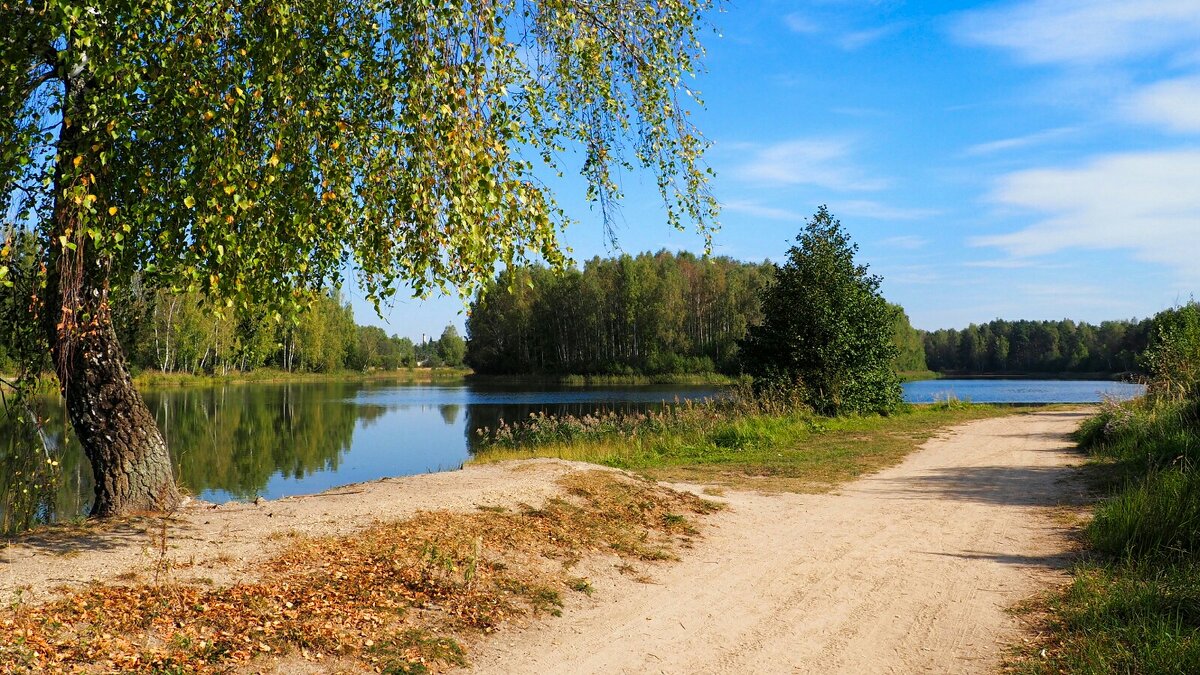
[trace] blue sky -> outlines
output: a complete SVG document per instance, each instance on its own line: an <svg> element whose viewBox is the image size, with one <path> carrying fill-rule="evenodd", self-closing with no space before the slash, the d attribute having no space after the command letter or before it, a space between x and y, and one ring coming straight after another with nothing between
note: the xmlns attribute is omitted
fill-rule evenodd
<svg viewBox="0 0 1200 675"><path fill-rule="evenodd" d="M1104 320L1145 316L1190 298L1200 281L1200 0L1029 0L987 3L872 0L740 1L713 15L706 66L695 82L707 105L694 119L712 143L707 160L718 175L711 186L724 206L713 252L746 260L780 259L804 221L824 202L860 245L860 259L884 277L883 294L904 306L919 328L960 327L999 318ZM702 249L701 237L666 226L649 177L624 176L627 198L617 230L619 251ZM448 322L462 327L463 303L456 298L398 301L380 321L351 289L357 319L409 336L438 335ZM600 219L569 189L560 200L578 222L564 234L577 259L618 251L604 238Z"/></svg>

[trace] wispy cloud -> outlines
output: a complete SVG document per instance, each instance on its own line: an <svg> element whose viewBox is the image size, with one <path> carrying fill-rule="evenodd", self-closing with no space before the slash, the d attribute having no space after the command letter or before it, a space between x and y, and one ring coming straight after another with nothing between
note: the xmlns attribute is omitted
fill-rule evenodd
<svg viewBox="0 0 1200 675"><path fill-rule="evenodd" d="M1006 234L974 238L971 244L999 248L1016 258L1046 255L1077 249L1113 249L1130 251L1137 259L1166 266L1182 279L1200 280L1200 271L1195 262L1200 259L1200 184L1194 178L1200 174L1200 150L1171 151L1114 154L1097 157L1081 167L1037 169L1010 174L1000 179L992 196L1000 204L1041 213L1041 219L1022 230Z"/></svg>
<svg viewBox="0 0 1200 675"><path fill-rule="evenodd" d="M883 247L910 250L916 250L924 247L929 243L929 239L914 235L902 235L885 238L879 241L878 244Z"/></svg>
<svg viewBox="0 0 1200 675"><path fill-rule="evenodd" d="M905 28L905 24L896 23L863 30L857 30L841 35L837 40L838 47L846 51L856 51L901 31Z"/></svg>
<svg viewBox="0 0 1200 675"><path fill-rule="evenodd" d="M986 142L970 146L964 150L964 155L971 156L982 156L1039 145L1066 137L1076 133L1078 129L1074 127L1061 127L1022 136L1002 139Z"/></svg>
<svg viewBox="0 0 1200 675"><path fill-rule="evenodd" d="M926 265L908 265L906 266L889 266L879 269L887 284L916 285L928 285L942 282L942 273L935 267Z"/></svg>
<svg viewBox="0 0 1200 675"><path fill-rule="evenodd" d="M1022 60L1033 63L1098 64L1141 56L1168 53L1180 48L1193 48L1200 38L1200 0L1028 0L985 10L965 12L952 25L953 33L962 41L1007 49Z"/></svg>
<svg viewBox="0 0 1200 675"><path fill-rule="evenodd" d="M784 16L784 22L788 29L799 34L814 34L820 32L820 26L808 17L798 12L795 12Z"/></svg>
<svg viewBox="0 0 1200 675"><path fill-rule="evenodd" d="M884 189L889 185L888 181L870 176L853 164L851 158L852 144L845 140L831 139L798 139L761 147L745 162L734 168L733 175L743 180L759 184L785 186L792 185L812 185L838 191L868 191Z"/></svg>
<svg viewBox="0 0 1200 675"><path fill-rule="evenodd" d="M1004 258L990 260L970 261L962 263L964 267L988 269L1015 269L1030 268L1036 265L1035 261L1025 258Z"/></svg>
<svg viewBox="0 0 1200 675"><path fill-rule="evenodd" d="M804 221L804 216L792 210L768 206L751 200L731 200L721 204L724 210L772 220L791 221Z"/></svg>
<svg viewBox="0 0 1200 675"><path fill-rule="evenodd" d="M1200 77L1189 77L1159 82L1143 88L1134 94L1126 105L1126 109L1131 117L1140 121L1162 126L1171 131L1189 133L1200 133Z"/></svg>
<svg viewBox="0 0 1200 675"><path fill-rule="evenodd" d="M880 220L918 220L939 215L942 211L928 208L914 208L898 207L867 200L835 201L834 206L836 212L847 215Z"/></svg>

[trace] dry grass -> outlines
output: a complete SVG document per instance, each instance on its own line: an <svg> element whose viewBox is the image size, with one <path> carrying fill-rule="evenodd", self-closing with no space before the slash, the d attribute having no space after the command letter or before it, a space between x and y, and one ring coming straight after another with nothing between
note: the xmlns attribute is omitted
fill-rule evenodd
<svg viewBox="0 0 1200 675"><path fill-rule="evenodd" d="M572 565L593 551L609 551L629 560L668 560L679 543L696 534L691 518L720 508L715 503L615 473L600 470L570 474L559 480L565 494L537 507L469 513L427 512L399 522L376 525L353 536L298 538L265 565L257 581L220 587L175 583L157 566L151 583L91 586L44 605L16 604L0 612L0 672L81 672L204 673L272 669L280 656L321 669L349 662L371 671L399 673L435 671L467 662L460 640L496 629L512 618L560 610L563 591L587 592L588 582L569 572Z"/></svg>

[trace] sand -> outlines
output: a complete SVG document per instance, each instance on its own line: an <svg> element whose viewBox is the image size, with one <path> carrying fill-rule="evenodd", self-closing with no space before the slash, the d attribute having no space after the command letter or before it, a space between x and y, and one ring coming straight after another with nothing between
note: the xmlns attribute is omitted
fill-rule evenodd
<svg viewBox="0 0 1200 675"><path fill-rule="evenodd" d="M562 617L549 617L478 640L469 647L473 673L832 673L995 672L1006 645L1021 639L1022 623L1009 609L1016 603L1063 581L1072 548L1062 506L1082 503L1083 487L1073 469L1081 460L1068 437L1087 411L1047 411L967 423L931 440L897 466L822 495L725 493L728 510L703 518L703 537L676 562L650 564L634 575L618 573L614 559L594 558L582 565L596 592L571 595ZM165 530L154 520L135 520L91 532L55 530L0 548L0 597L32 602L50 599L58 587L146 576L165 557L177 582L225 583L254 576L256 564L286 544L290 533L341 534L424 510L476 511L477 507L540 503L557 492L555 477L592 466L554 460L530 460L353 485L316 496L219 506L193 502L174 515Z"/></svg>

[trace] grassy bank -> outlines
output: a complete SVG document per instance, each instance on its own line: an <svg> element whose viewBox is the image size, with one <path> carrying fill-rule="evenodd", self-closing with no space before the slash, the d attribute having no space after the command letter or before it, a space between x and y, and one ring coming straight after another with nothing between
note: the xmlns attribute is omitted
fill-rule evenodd
<svg viewBox="0 0 1200 675"><path fill-rule="evenodd" d="M133 377L137 388L201 387L245 383L265 383L380 380L406 382L449 381L462 379L472 374L469 368L405 368L389 371L374 371L365 373L356 371L342 371L330 373L308 373L290 372L269 368L264 368L242 373L231 373L227 375L195 375L187 373L166 373L155 371L145 371Z"/></svg>
<svg viewBox="0 0 1200 675"><path fill-rule="evenodd" d="M1096 507L1093 520L1083 533L1091 552L1074 571L1074 580L1066 590L1051 597L1045 607L1044 640L1018 652L1012 670L1031 673L1200 673L1200 464L1200 401L1157 401L1147 398L1120 405L1108 403L1078 431L1080 443L1094 458L1093 478L1106 496Z"/></svg>
<svg viewBox="0 0 1200 675"><path fill-rule="evenodd" d="M824 418L805 412L737 404L683 404L668 410L637 415L611 415L557 418L539 415L517 425L489 431L489 448L475 454L474 463L533 457L551 457L590 462L634 471L655 479L692 482L769 491L815 492L894 464L942 428L970 420L1019 413L1027 408L960 404L955 402L941 405L906 406L895 415Z"/></svg>
<svg viewBox="0 0 1200 675"><path fill-rule="evenodd" d="M666 374L648 375L636 374L614 375L490 375L473 374L469 377L470 381L485 384L584 386L646 386L650 385L705 386L728 386L745 382L744 378L716 373L693 373L689 374Z"/></svg>
<svg viewBox="0 0 1200 675"><path fill-rule="evenodd" d="M920 370L918 371L900 371L897 373L902 383L903 382L919 381L928 380L941 379L944 375L930 370Z"/></svg>

